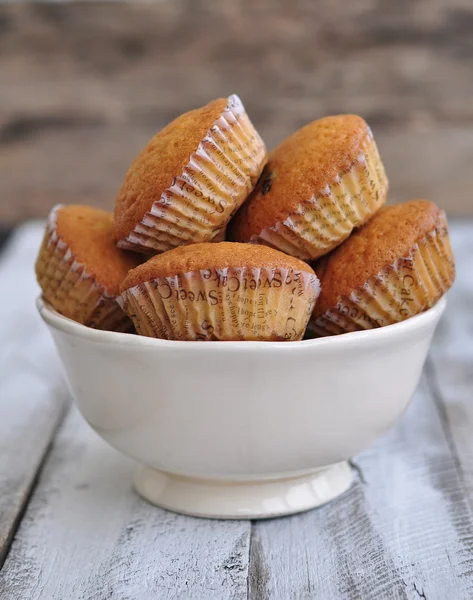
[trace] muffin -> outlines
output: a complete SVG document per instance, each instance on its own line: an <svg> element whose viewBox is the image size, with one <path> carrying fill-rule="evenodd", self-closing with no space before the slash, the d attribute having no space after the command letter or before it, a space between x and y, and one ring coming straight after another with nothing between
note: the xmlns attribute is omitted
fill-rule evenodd
<svg viewBox="0 0 473 600"><path fill-rule="evenodd" d="M373 215L385 201L388 183L380 157L370 129L361 117L354 115L338 115L320 119L307 125L289 137L269 155L268 163L254 191L238 212L229 227L230 239L242 242L251 242L267 245L304 260L313 260L329 252L346 239L355 227L359 227Z"/></svg>
<svg viewBox="0 0 473 600"><path fill-rule="evenodd" d="M76 205L63 206L59 205L51 211L35 267L38 282L42 290L43 298L61 314L83 324L94 328L128 332L132 327L131 321L123 312L116 300L120 285L130 269L136 267L141 261L139 256L118 249L115 244L112 214L92 207Z"/></svg>
<svg viewBox="0 0 473 600"><path fill-rule="evenodd" d="M148 145L136 158L129 169L116 201L115 214L115 228L117 244L120 248L153 255L181 245L209 241L217 236L254 187L266 160L266 147L250 121L240 100L235 94L226 99L218 99L199 109L183 114L154 136Z"/></svg>
<svg viewBox="0 0 473 600"><path fill-rule="evenodd" d="M154 257L131 271L121 285L121 296L118 300L123 309L132 319L138 332L143 335L173 340L245 340L278 341L301 339L320 289L318 280L310 265L267 247L226 242L184 246Z"/></svg>
<svg viewBox="0 0 473 600"><path fill-rule="evenodd" d="M309 330L319 336L338 334L351 331L374 328L402 321L431 307L452 285L455 275L454 260L450 244L445 213L434 204L426 200L414 200L409 202L383 208L367 223L328 256L323 258L315 267L321 281L322 290L309 325Z"/></svg>

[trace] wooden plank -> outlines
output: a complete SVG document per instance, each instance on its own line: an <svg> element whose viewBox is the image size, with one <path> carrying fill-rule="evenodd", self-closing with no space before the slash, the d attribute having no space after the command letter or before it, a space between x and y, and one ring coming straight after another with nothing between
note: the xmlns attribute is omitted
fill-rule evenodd
<svg viewBox="0 0 473 600"><path fill-rule="evenodd" d="M473 223L451 224L459 275L432 351L433 366L410 407L397 426L369 450L356 458L359 480L343 497L320 509L299 516L254 524L250 540L250 525L245 522L213 522L174 515L147 505L131 491L132 463L104 445L73 410L58 437L0 575L0 597L5 598L139 598L246 598L248 576L251 599L308 598L430 598L472 598L473 590L471 440L472 344L470 264ZM32 280L18 276L31 261L39 238L36 228L36 239L27 236L16 245L20 258L9 266L8 255L0 266L0 276L9 273L0 283L15 278L18 299L31 295ZM13 321L1 324L19 352L30 344L31 352L25 359L36 375L35 360L45 344L32 336L18 337ZM25 311L20 302L9 299L2 314L19 315ZM6 346L0 347L0 366L7 359ZM47 354L40 364L48 365ZM0 441L4 437L0 420ZM1 447L0 464L5 453Z"/></svg>
<svg viewBox="0 0 473 600"><path fill-rule="evenodd" d="M448 294L448 307L435 336L431 353L431 359L428 371L430 386L440 408L444 413L450 443L469 494L470 502L473 507L473 287L472 268L473 246L473 221L451 223L452 243L457 265L457 275L455 284Z"/></svg>
<svg viewBox="0 0 473 600"><path fill-rule="evenodd" d="M0 566L3 561L14 533L56 429L64 413L67 395L52 342L46 329L36 312L34 301L38 292L32 268L32 262L42 235L42 225L28 225L18 230L5 250L0 262L0 314L5 315L0 321L0 417Z"/></svg>
<svg viewBox="0 0 473 600"><path fill-rule="evenodd" d="M142 600L154 598L187 600L191 598L211 600L246 599L250 524L244 521L212 521L181 516L156 508L143 500L131 489L133 463L105 444L84 422L73 408L58 436L0 575L0 597L4 600L23 598L30 600L71 600L108 598Z"/></svg>
<svg viewBox="0 0 473 600"><path fill-rule="evenodd" d="M89 428L74 409L56 440L0 575L0 595L1 599L34 598L60 599L117 597L150 598L188 598L189 594L210 599L246 598L250 524L245 522L215 522L178 516L155 508L140 499L131 489L132 463L104 444ZM10 343L0 347L0 491L0 538L6 551L23 506L61 416L60 392L55 391L58 380L57 361L48 332L37 316L33 304L37 290L32 271L32 265L42 232L42 225L28 225L18 231L0 265L0 283L2 291L11 284L16 294L0 296L0 309L10 318L0 323L0 335Z"/></svg>
<svg viewBox="0 0 473 600"><path fill-rule="evenodd" d="M398 425L379 442L355 459L362 476L347 493L327 506L299 516L256 524L252 532L250 572L250 599L308 599L339 600L343 598L370 600L375 598L412 599L424 598L442 600L447 598L468 599L473 596L473 519L463 483L443 429L442 420L424 379L414 400Z"/></svg>
<svg viewBox="0 0 473 600"><path fill-rule="evenodd" d="M473 594L473 526L472 516L473 494L473 377L473 281L471 277L471 257L473 253L473 221L451 223L452 241L457 261L457 282L450 292L448 308L435 337L426 374L410 407L397 426L373 447L355 459L361 476L345 496L318 510L290 519L255 524L251 541L250 598L379 598L471 598Z"/></svg>
<svg viewBox="0 0 473 600"><path fill-rule="evenodd" d="M55 202L89 202L111 208L129 162L155 131L179 113L202 104L212 98L234 92L240 93L254 122L271 148L299 126L324 114L358 112L368 119L378 140L391 182L391 200L396 201L417 196L430 197L455 213L473 213L469 195L473 182L470 165L473 159L473 79L471 75L473 6L470 0L422 0L393 4L387 11L383 0L348 3L343 0L297 2L207 2L203 0L176 0L160 3L111 3L17 4L0 6L0 195L11 200L0 205L0 220L11 221L35 215L45 215Z"/></svg>

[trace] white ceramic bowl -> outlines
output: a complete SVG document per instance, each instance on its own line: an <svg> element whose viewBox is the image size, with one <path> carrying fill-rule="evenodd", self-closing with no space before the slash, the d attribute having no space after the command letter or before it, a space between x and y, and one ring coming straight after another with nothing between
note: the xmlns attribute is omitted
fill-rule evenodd
<svg viewBox="0 0 473 600"><path fill-rule="evenodd" d="M347 460L367 446L393 424L406 407L418 383L431 338L445 306L445 298L424 313L403 322L383 328L299 342L176 342L87 328L58 314L38 299L38 309L53 335L73 395L85 419L107 442L143 465L137 472L135 482L138 491L151 502L175 511L201 516L225 518L262 518L302 511L332 499L349 487L352 475Z"/></svg>

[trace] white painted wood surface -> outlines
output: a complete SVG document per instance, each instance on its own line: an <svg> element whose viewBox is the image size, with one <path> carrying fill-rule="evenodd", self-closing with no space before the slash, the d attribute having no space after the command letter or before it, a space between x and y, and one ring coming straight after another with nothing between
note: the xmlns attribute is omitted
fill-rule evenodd
<svg viewBox="0 0 473 600"><path fill-rule="evenodd" d="M133 463L110 448L86 425L73 408L60 432L0 576L0 597L9 599L54 600L125 598L136 600L168 598L177 599L198 598L216 600L245 597L247 588L248 550L250 526L248 522L218 522L180 516L154 507L143 500L131 489Z"/></svg>
<svg viewBox="0 0 473 600"><path fill-rule="evenodd" d="M152 507L138 497L131 488L132 463L105 445L72 409L57 434L0 574L0 598L7 600L26 599L218 599L230 598L259 600L419 598L453 600L473 597L473 222L452 224L453 243L458 263L458 280L449 295L449 305L434 342L429 363L413 402L394 429L353 461L358 470L356 484L344 495L327 506L301 515L264 522L215 522L180 516ZM30 271L40 234L36 226L29 226L20 231L0 264L0 283L19 281L22 304L2 305L2 314L14 315L0 326L1 339L8 332L10 342L0 348L1 385L0 410L0 532L9 536L60 417L60 394L52 392L61 380L47 334L38 322L31 304L36 290ZM31 325L19 328L20 321Z"/></svg>
<svg viewBox="0 0 473 600"><path fill-rule="evenodd" d="M461 599L473 598L472 516L455 460L451 454L440 416L424 379L413 402L397 426L369 450L354 459L364 481L360 480L342 497L320 509L290 519L257 523L254 528L251 545L252 567L251 598L322 598L326 600L345 598L414 598Z"/></svg>
<svg viewBox="0 0 473 600"><path fill-rule="evenodd" d="M45 454L63 414L66 394L55 351L49 335L31 303L39 291L31 271L31 263L37 250L39 228L38 224L26 226L15 235L0 258L0 341L0 566L8 548L12 531L26 501Z"/></svg>
<svg viewBox="0 0 473 600"><path fill-rule="evenodd" d="M473 221L451 223L453 246L457 261L457 281L450 292L447 310L435 336L425 375L409 408L396 426L376 444L355 459L361 477L345 496L318 510L291 519L255 524L252 531L250 569L250 598L321 598L325 600L344 598L401 598L453 599L473 598Z"/></svg>
<svg viewBox="0 0 473 600"><path fill-rule="evenodd" d="M449 295L449 305L446 317L440 324L431 351L431 361L427 364L432 384L432 390L436 396L439 407L443 411L452 450L460 465L470 501L473 507L473 221L455 223L453 242L453 247L457 262L457 278L454 286Z"/></svg>
<svg viewBox="0 0 473 600"><path fill-rule="evenodd" d="M250 522L216 522L179 516L156 508L141 500L132 489L132 462L108 447L86 424L74 408L69 414L55 442L0 576L0 598L58 600L120 598L140 599L156 598L221 600L246 597L250 531ZM0 267L1 286L14 285L16 294L3 302L1 314L9 315L0 332L8 342L1 347L0 364L2 391L0 407L0 508L6 512L5 531L11 531L13 512L19 513L20 503L10 504L14 496L26 495L25 490L41 461L61 413L56 389L62 382L49 334L36 313L33 303L38 290L34 280L33 263L42 233L42 226L27 226L19 231L8 248Z"/></svg>

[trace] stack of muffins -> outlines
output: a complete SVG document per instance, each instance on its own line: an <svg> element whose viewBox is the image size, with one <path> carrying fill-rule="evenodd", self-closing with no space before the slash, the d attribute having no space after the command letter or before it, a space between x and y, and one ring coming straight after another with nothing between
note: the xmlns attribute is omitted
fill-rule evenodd
<svg viewBox="0 0 473 600"><path fill-rule="evenodd" d="M325 336L385 326L408 318L431 307L453 284L455 270L444 211L425 199L384 207L389 185L371 130L362 118L354 115L330 116L307 125L289 137L269 155L237 95L181 115L155 136L130 166L117 198L114 214L85 206L57 206L51 212L35 268L45 301L63 315L90 327L173 340L204 340L295 341L307 336Z"/></svg>

